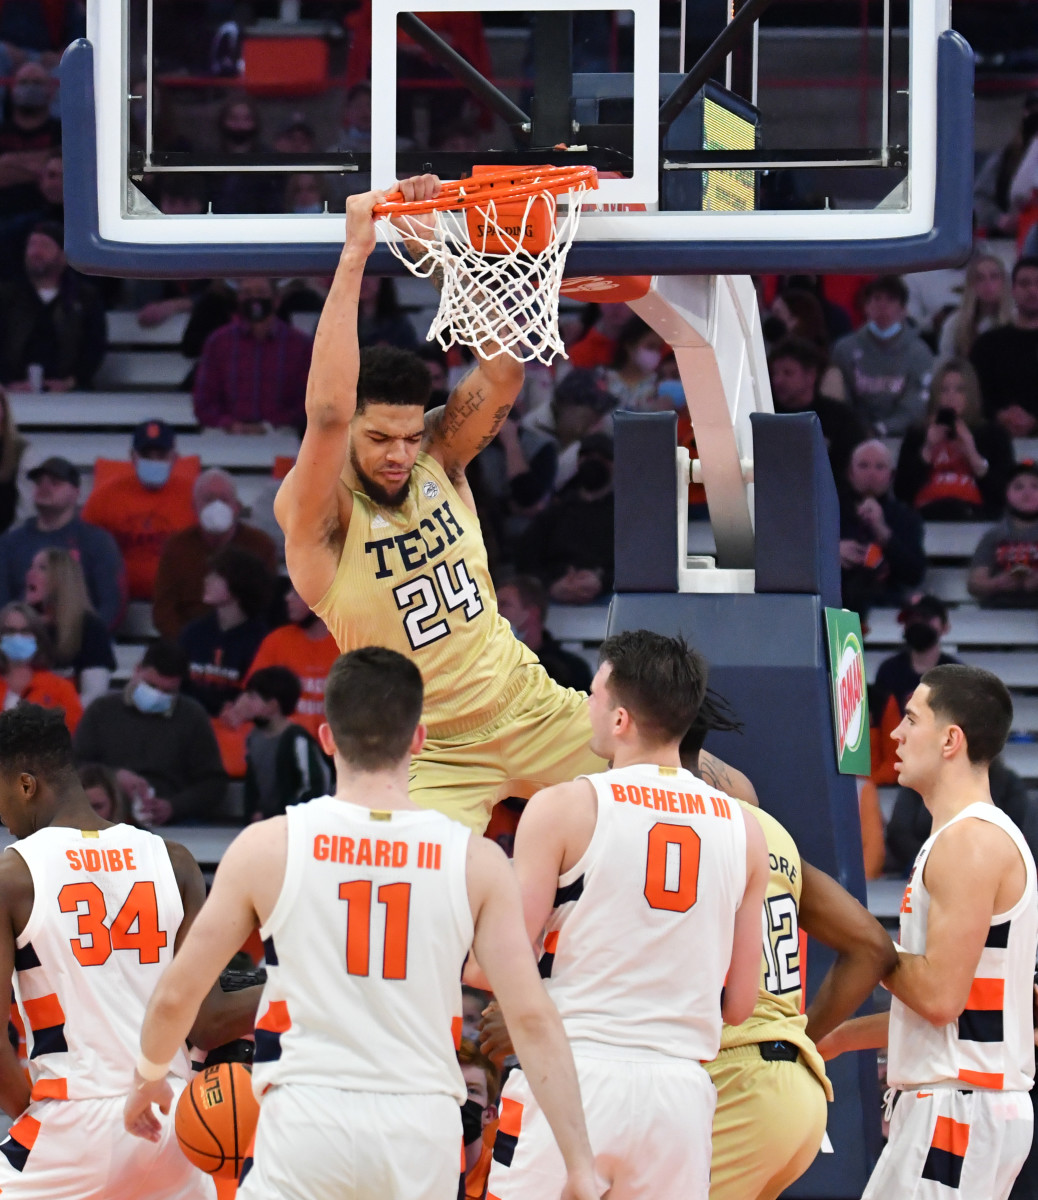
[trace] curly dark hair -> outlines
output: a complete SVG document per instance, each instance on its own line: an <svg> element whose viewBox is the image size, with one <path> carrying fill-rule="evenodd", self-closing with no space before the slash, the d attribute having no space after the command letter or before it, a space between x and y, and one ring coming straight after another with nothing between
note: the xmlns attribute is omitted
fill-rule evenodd
<svg viewBox="0 0 1038 1200"><path fill-rule="evenodd" d="M425 363L413 352L390 346L376 346L363 348L360 353L360 363L357 387L357 412L362 413L370 403L425 408L431 391L431 376Z"/></svg>
<svg viewBox="0 0 1038 1200"><path fill-rule="evenodd" d="M23 701L11 709L0 714L0 770L6 773L28 773L41 778L54 779L75 773L71 736L65 722L65 712L59 708L47 708Z"/></svg>

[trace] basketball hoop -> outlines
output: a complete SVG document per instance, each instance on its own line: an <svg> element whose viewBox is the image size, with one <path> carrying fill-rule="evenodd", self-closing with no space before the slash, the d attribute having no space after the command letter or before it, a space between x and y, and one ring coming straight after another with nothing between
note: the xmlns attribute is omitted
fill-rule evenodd
<svg viewBox="0 0 1038 1200"><path fill-rule="evenodd" d="M491 343L521 362L537 359L546 364L565 352L558 330L558 299L566 257L577 228L583 193L598 186L594 167L541 166L520 168L475 167L472 178L444 183L437 198L407 203L395 192L373 212L383 222L390 250L416 277L427 278L442 272L441 302L426 339L436 338L444 349L457 342L477 349ZM405 249L407 242L423 251L413 258ZM557 198L565 192L570 198L561 213ZM432 213L432 227L413 218Z"/></svg>

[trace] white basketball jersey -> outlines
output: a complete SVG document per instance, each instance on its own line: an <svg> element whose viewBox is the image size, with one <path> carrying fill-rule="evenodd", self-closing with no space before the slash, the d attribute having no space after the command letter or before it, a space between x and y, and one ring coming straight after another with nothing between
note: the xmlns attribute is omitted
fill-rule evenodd
<svg viewBox="0 0 1038 1200"><path fill-rule="evenodd" d="M172 958L175 939L184 916L181 896L165 842L152 833L122 824L96 831L49 826L7 848L23 857L33 877L34 901L29 920L16 943L14 985L16 1002L25 1030L33 1099L84 1099L124 1095L139 1053L142 1022L151 994ZM180 1052L171 1070L186 1080L191 1075L186 1051Z"/></svg>
<svg viewBox="0 0 1038 1200"><path fill-rule="evenodd" d="M953 823L971 818L989 821L1009 834L1026 864L1026 884L1023 896L1012 909L993 918L965 1008L956 1020L938 1029L894 997L891 1004L888 1058L888 1083L902 1090L920 1085L954 1082L972 1087L1011 1091L1030 1090L1034 1077L1034 1049L1032 1019L1032 987L1038 943L1038 895L1035 862L1018 828L1001 810L988 803L975 803L966 808L924 842L916 858L901 907L900 944L908 953L923 954L926 950L926 931L930 900L923 878L925 864L937 838Z"/></svg>
<svg viewBox="0 0 1038 1200"><path fill-rule="evenodd" d="M461 971L474 934L466 881L467 829L435 811L377 812L327 796L287 809L288 838L284 885L268 921L262 928L268 972L257 1021L253 1082L258 1096L273 1084L294 1083L330 1086L346 1090L406 1094L448 1094L463 1104L467 1092L455 1054L461 1031Z"/></svg>
<svg viewBox="0 0 1038 1200"><path fill-rule="evenodd" d="M540 969L570 1039L623 1047L638 1054L709 1060L717 1055L721 1036L721 994L731 958L735 915L746 887L746 831L739 805L686 770L642 764L587 777L598 795L597 821L589 847L578 863L561 877L543 940Z"/></svg>

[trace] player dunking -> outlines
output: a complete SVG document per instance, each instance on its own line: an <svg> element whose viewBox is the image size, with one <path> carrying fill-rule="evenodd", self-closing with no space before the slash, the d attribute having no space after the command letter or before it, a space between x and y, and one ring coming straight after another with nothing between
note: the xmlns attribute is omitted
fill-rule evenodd
<svg viewBox="0 0 1038 1200"><path fill-rule="evenodd" d="M554 783L605 766L587 749L590 734L582 695L556 685L499 614L465 467L496 435L523 385L523 366L493 345L481 347L476 366L453 391L444 407L424 413L430 390L428 371L415 354L390 348L358 349L357 314L360 282L376 237L372 209L383 194L369 193L348 199L346 242L317 329L306 401L307 425L297 460L278 493L274 511L286 537L286 560L295 590L328 626L341 650L382 644L413 659L425 681L428 740L414 767L410 796L420 806L437 808L479 830L485 827L492 806L509 779ZM439 180L427 174L399 185L409 201L439 193Z"/></svg>
<svg viewBox="0 0 1038 1200"><path fill-rule="evenodd" d="M205 896L204 882L198 866L183 847L140 829L99 819L78 781L62 712L25 704L0 715L0 818L19 841L0 856L0 978L13 979L18 1010L26 1031L32 1090L6 1037L0 1043L0 1105L16 1120L0 1149L0 1190L5 1200L137 1200L203 1200L216 1195L212 1181L183 1158L168 1120L158 1127L155 1146L128 1136L121 1117L126 1085L135 1061L145 1006ZM192 1036L208 1046L250 1031L257 990L208 1001L206 1018L195 1021ZM178 1095L191 1071L183 1044L169 1057L170 1095ZM220 1025L205 1027L214 1011Z"/></svg>
<svg viewBox="0 0 1038 1200"><path fill-rule="evenodd" d="M610 771L543 790L530 801L517 829L514 865L522 892L528 935L542 946L541 970L573 1048L597 1171L610 1183L610 1200L707 1200L714 1088L700 1063L717 1055L723 1017L736 1024L751 1014L756 996L761 954L761 909L768 872L766 847L759 826L739 806L680 767L679 743L704 697L706 664L680 640L638 630L605 640L588 704L595 751L615 764ZM506 1086L488 1193L499 1200L544 1200L564 1179L563 1165L518 1052L525 1071L513 1073Z"/></svg>
<svg viewBox="0 0 1038 1200"><path fill-rule="evenodd" d="M144 1024L136 1085L125 1105L126 1127L148 1138L159 1131L151 1103L169 1104L166 1065L176 1055L202 997L223 964L258 924L265 942L268 976L257 1031L253 1084L262 1101L254 1161L239 1190L240 1200L454 1200L458 1190L462 1127L459 1105L467 1098L451 1032L461 1030L460 970L472 944L493 984L569 1170L541 1200L598 1200L573 1063L557 1013L544 992L524 929L518 890L499 848L438 813L418 809L408 799L409 758L422 747L422 681L416 666L392 651L372 646L338 658L327 679L322 747L336 758L337 794L292 807L286 815L248 827L231 845L219 866L211 894L185 945L158 987Z"/></svg>
<svg viewBox="0 0 1038 1200"><path fill-rule="evenodd" d="M932 816L932 832L917 855L901 907L899 961L884 981L893 995L890 1013L847 1022L818 1045L828 1057L849 1050L888 1045L888 1083L900 1093L891 1120L890 1137L863 1195L863 1200L897 1200L953 1194L963 1200L1005 1200L1031 1145L1033 1118L1028 1092L1033 1083L1032 983L1038 937L1038 899L1035 864L1020 831L991 801L987 767L1002 749L1012 722L1012 702L1004 685L990 672L961 665L941 665L927 672L908 703L903 721L894 732L899 782L918 791Z"/></svg>

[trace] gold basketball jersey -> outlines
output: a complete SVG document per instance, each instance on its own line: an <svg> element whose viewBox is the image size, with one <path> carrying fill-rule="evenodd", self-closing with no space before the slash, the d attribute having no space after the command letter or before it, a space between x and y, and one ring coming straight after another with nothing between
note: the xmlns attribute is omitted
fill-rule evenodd
<svg viewBox="0 0 1038 1200"><path fill-rule="evenodd" d="M824 1085L829 1100L833 1099L831 1087L825 1073L824 1063L806 1032L806 1018L802 1012L803 985L798 913L802 882L799 852L791 836L775 818L752 806L742 805L760 821L769 852L770 875L762 911L763 941L762 967L757 1002L750 1018L738 1027L724 1025L721 1049L772 1041L789 1041L798 1047L805 1062Z"/></svg>
<svg viewBox="0 0 1038 1200"><path fill-rule="evenodd" d="M515 636L498 610L478 519L453 488L441 466L424 451L417 456L405 503L397 509L379 507L365 492L353 491L354 506L340 562L330 588L314 610L327 625L342 653L373 644L393 649L412 659L421 671L425 686L424 719L431 737L448 737L481 727L501 712L516 689L515 671L538 660Z"/></svg>

